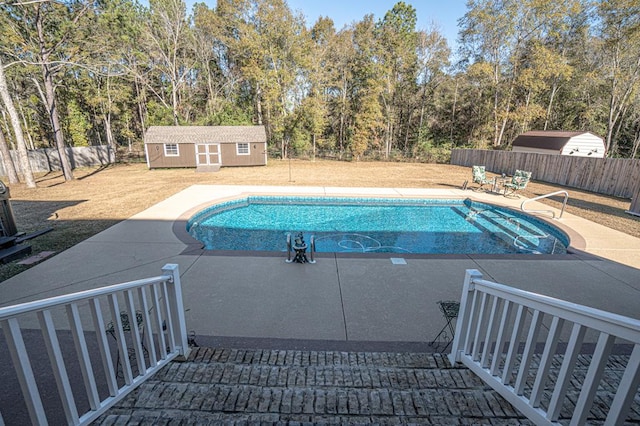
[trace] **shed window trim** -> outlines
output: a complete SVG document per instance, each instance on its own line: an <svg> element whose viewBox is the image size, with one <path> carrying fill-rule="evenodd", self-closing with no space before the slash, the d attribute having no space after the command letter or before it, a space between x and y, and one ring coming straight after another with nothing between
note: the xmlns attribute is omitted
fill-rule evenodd
<svg viewBox="0 0 640 426"><path fill-rule="evenodd" d="M237 155L250 155L250 144L248 143L237 143L236 145L236 149Z"/></svg>
<svg viewBox="0 0 640 426"><path fill-rule="evenodd" d="M179 145L175 143L171 143L169 144L165 143L164 146L164 155L167 157L179 156Z"/></svg>

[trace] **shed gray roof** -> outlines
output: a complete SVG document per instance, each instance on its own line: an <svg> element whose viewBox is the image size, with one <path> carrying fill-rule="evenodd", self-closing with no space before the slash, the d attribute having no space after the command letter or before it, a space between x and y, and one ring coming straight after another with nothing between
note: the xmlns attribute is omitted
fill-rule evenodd
<svg viewBox="0 0 640 426"><path fill-rule="evenodd" d="M266 142L266 134L264 126L151 126L145 133L144 144L157 143L205 143L210 142L231 143L254 142Z"/></svg>
<svg viewBox="0 0 640 426"><path fill-rule="evenodd" d="M530 131L520 135L514 139L512 146L528 147L560 151L572 137L588 133L590 132L549 131Z"/></svg>

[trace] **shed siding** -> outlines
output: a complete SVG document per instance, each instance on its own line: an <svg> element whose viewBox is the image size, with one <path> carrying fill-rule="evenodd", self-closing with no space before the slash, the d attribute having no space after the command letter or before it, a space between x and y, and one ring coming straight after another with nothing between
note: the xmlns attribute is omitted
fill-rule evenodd
<svg viewBox="0 0 640 426"><path fill-rule="evenodd" d="M150 143L146 145L146 149L148 157L148 163L151 168L191 167L195 167L196 162L194 144L178 144L179 156L164 156L164 144L156 144Z"/></svg>
<svg viewBox="0 0 640 426"><path fill-rule="evenodd" d="M223 143L220 145L221 149L221 166L245 166L266 165L266 143L258 142L247 142L249 145L249 155L237 155L237 143Z"/></svg>
<svg viewBox="0 0 640 426"><path fill-rule="evenodd" d="M562 155L584 156L587 157L600 158L604 157L604 144L602 140L596 136L586 133L581 135L571 138L564 147L562 151Z"/></svg>

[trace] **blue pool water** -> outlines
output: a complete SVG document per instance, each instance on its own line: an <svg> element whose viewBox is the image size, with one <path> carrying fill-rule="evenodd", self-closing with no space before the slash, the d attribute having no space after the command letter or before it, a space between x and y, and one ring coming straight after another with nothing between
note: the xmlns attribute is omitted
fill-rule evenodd
<svg viewBox="0 0 640 426"><path fill-rule="evenodd" d="M302 231L307 244L314 235L317 252L361 252L457 254L565 253L569 242L565 234L545 222L512 210L468 200L417 199L330 198L314 197L278 197L256 196L218 204L197 213L188 222L186 230L209 250L286 251L287 234L295 235Z"/></svg>

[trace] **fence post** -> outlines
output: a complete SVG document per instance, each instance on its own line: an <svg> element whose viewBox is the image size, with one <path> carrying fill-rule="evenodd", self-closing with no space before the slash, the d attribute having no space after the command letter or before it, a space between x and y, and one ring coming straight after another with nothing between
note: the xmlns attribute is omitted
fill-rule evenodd
<svg viewBox="0 0 640 426"><path fill-rule="evenodd" d="M179 348L180 355L175 359L185 361L189 355L191 349L188 345L188 340L181 287L179 268L177 264L166 264L162 269L164 275L170 275L171 277L167 284L168 288L170 289L169 293L171 297L169 301L170 305L172 322L174 325L175 340Z"/></svg>
<svg viewBox="0 0 640 426"><path fill-rule="evenodd" d="M626 213L631 214L636 216L640 216L640 184L638 184L633 196L629 209Z"/></svg>
<svg viewBox="0 0 640 426"><path fill-rule="evenodd" d="M471 304L469 303L469 297L474 290L473 279L482 279L482 275L477 269L466 269L465 276L461 298L458 317L456 321L456 328L451 351L448 357L452 365L460 361L465 343L463 340L463 330L466 330L468 324L471 320Z"/></svg>

